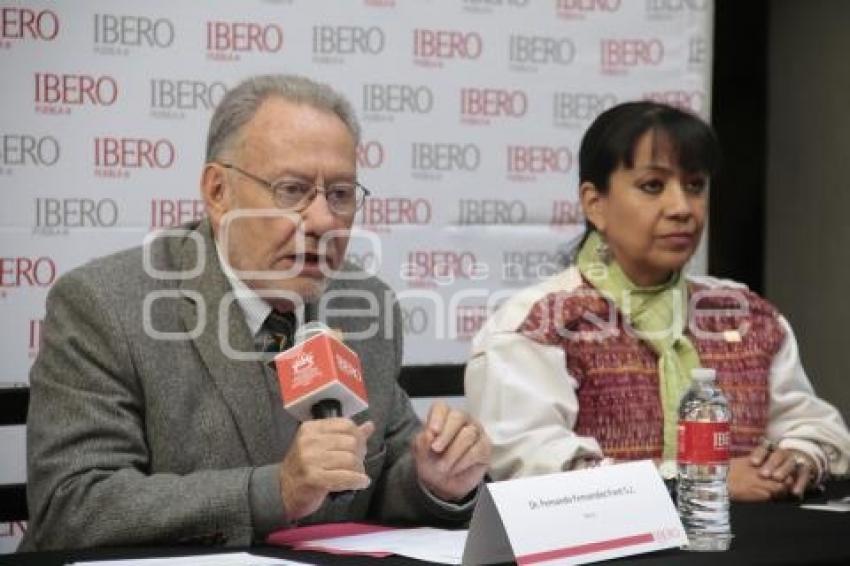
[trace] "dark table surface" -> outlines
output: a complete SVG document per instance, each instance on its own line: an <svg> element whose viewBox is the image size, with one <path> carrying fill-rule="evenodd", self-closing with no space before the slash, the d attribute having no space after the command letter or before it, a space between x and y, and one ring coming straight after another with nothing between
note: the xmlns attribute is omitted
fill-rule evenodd
<svg viewBox="0 0 850 566"><path fill-rule="evenodd" d="M638 564L644 566L685 564L689 566L710 565L804 565L823 564L850 565L850 512L845 513L802 509L798 502L787 501L756 504L732 504L731 519L734 538L730 550L722 553L699 553L670 550L629 557L607 562L613 565ZM75 561L184 555L227 551L233 549L176 547L105 549L59 552L26 553L0 556L0 566L13 564L47 566L64 564ZM397 556L380 559L297 551L269 546L258 546L247 550L253 553L290 559L307 563L327 565L356 565L373 564L385 566L418 565L427 563ZM850 480L830 483L826 493L819 497L807 499L806 503L823 502L828 498L836 498L850 495Z"/></svg>

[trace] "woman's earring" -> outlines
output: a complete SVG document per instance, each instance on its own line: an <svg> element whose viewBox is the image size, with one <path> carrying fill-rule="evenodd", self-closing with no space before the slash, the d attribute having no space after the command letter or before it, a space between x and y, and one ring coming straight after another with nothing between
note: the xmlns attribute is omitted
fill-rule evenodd
<svg viewBox="0 0 850 566"><path fill-rule="evenodd" d="M600 241L595 250L597 258L600 262L606 265L610 263L612 259L612 253L610 247L604 239L600 239Z"/></svg>

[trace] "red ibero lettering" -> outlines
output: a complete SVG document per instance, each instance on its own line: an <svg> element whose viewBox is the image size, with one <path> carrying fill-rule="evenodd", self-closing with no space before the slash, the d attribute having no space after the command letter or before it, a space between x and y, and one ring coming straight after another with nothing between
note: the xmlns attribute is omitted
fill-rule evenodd
<svg viewBox="0 0 850 566"><path fill-rule="evenodd" d="M478 332L486 321L489 313L486 306L482 305L480 306L458 306L456 313L456 332L458 337L465 338L470 338Z"/></svg>
<svg viewBox="0 0 850 566"><path fill-rule="evenodd" d="M171 167L175 158L175 149L172 143L166 139L162 139L154 141L140 138L95 137L95 165L99 167L144 168L155 168L162 169Z"/></svg>
<svg viewBox="0 0 850 566"><path fill-rule="evenodd" d="M602 39L601 44L601 60L603 69L610 68L621 68L641 66L655 66L662 62L664 55L664 45L659 39Z"/></svg>
<svg viewBox="0 0 850 566"><path fill-rule="evenodd" d="M705 93L698 91L668 90L670 91L651 92L643 94L645 99L663 103L695 112L700 112L704 110L705 102Z"/></svg>
<svg viewBox="0 0 850 566"><path fill-rule="evenodd" d="M411 251L408 255L409 276L416 279L474 278L479 270L475 254L467 251L430 250L432 251Z"/></svg>
<svg viewBox="0 0 850 566"><path fill-rule="evenodd" d="M20 287L25 286L49 287L55 280L56 276L56 266L54 261L48 257L31 258L27 257L0 257L0 287Z"/></svg>
<svg viewBox="0 0 850 566"><path fill-rule="evenodd" d="M369 141L367 142L361 142L357 147L357 166L370 169L380 168L384 164L385 154L383 146L379 141Z"/></svg>
<svg viewBox="0 0 850 566"><path fill-rule="evenodd" d="M714 464L728 461L729 455L730 431L728 422L719 423L713 422L684 421L678 424L678 462L690 464Z"/></svg>
<svg viewBox="0 0 850 566"><path fill-rule="evenodd" d="M41 73L35 73L35 102L53 104L71 104L82 105L88 103L94 105L110 106L116 101L119 93L118 85L115 79L109 76L96 77L88 75Z"/></svg>
<svg viewBox="0 0 850 566"><path fill-rule="evenodd" d="M53 11L48 10L36 11L27 8L3 7L0 11L0 39L31 39L51 41L57 37L60 28L59 19Z"/></svg>
<svg viewBox="0 0 850 566"><path fill-rule="evenodd" d="M440 30L414 29L414 55L418 57L455 59L453 58L468 59L476 59L480 57L483 48L483 44L480 34L473 32L445 31Z"/></svg>
<svg viewBox="0 0 850 566"><path fill-rule="evenodd" d="M361 224L368 225L426 225L430 223L432 216L432 207L430 201L422 198L411 199L407 198L381 198L371 197L366 199L364 205L358 213L358 219Z"/></svg>
<svg viewBox="0 0 850 566"><path fill-rule="evenodd" d="M501 116L520 117L526 114L528 107L527 95L523 91L517 90L511 91L499 89L493 89L463 88L461 92L461 114L468 116L499 117Z"/></svg>
<svg viewBox="0 0 850 566"><path fill-rule="evenodd" d="M507 146L507 166L509 172L536 173L568 173L572 167L573 159L572 152L566 147L528 146Z"/></svg>
<svg viewBox="0 0 850 566"><path fill-rule="evenodd" d="M205 212L204 201L200 199L151 199L151 216L150 229L174 227L189 222L200 220L205 216Z"/></svg>
<svg viewBox="0 0 850 566"><path fill-rule="evenodd" d="M207 50L216 51L251 52L271 53L280 51L283 43L283 30L281 26L274 24L262 25L258 23L207 21Z"/></svg>

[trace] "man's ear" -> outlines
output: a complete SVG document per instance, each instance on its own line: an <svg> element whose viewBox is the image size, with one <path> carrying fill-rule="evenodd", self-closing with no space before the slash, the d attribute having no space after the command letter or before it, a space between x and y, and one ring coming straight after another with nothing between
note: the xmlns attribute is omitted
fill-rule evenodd
<svg viewBox="0 0 850 566"><path fill-rule="evenodd" d="M604 233L607 216L606 212L607 198L593 183L586 181L579 186L579 195L585 217L600 233Z"/></svg>
<svg viewBox="0 0 850 566"><path fill-rule="evenodd" d="M207 214L212 224L213 228L217 230L221 220L225 213L229 211L231 207L231 197L226 179L226 172L224 168L215 163L206 163L202 172L200 185L201 195L204 201Z"/></svg>

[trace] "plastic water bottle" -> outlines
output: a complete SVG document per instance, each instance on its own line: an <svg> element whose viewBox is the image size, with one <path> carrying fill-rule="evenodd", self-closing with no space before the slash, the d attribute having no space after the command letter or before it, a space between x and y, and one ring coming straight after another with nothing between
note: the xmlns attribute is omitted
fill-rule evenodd
<svg viewBox="0 0 850 566"><path fill-rule="evenodd" d="M730 415L727 401L715 382L715 373L713 369L697 368L692 371L692 386L682 398L679 409L678 438L678 483L677 504L679 513L689 541L685 549L697 551L722 551L728 549L732 538L729 519L729 500L727 482L729 463L729 427Z"/></svg>

